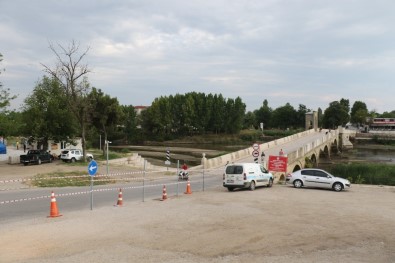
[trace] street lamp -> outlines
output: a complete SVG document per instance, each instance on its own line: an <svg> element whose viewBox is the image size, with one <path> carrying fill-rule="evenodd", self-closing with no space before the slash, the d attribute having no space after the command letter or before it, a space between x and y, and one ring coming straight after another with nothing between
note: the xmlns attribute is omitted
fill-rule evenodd
<svg viewBox="0 0 395 263"><path fill-rule="evenodd" d="M109 144L113 142L106 140L105 139L106 149L106 154L107 156L106 161L107 159L106 164L107 176L109 173L108 159L109 160L108 154L109 148Z"/></svg>

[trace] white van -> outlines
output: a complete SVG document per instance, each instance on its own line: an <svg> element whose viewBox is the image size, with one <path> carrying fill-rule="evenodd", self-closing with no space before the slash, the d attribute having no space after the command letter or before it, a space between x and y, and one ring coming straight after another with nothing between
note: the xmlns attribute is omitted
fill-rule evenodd
<svg viewBox="0 0 395 263"><path fill-rule="evenodd" d="M249 188L252 192L256 186L266 186L271 187L273 184L273 175L264 168L262 164L254 163L233 163L226 166L224 175L223 176L223 186L228 188L229 191L232 191L236 188Z"/></svg>

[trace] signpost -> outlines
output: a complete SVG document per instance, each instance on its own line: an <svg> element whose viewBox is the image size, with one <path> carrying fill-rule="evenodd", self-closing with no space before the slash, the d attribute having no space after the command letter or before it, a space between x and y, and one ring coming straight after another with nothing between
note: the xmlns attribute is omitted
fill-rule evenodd
<svg viewBox="0 0 395 263"><path fill-rule="evenodd" d="M166 152L166 158L165 165L170 165L171 164L170 159L170 151L167 147Z"/></svg>
<svg viewBox="0 0 395 263"><path fill-rule="evenodd" d="M254 158L254 162L257 163L258 163L259 152L259 148L260 148L258 143L254 143L252 147L253 147L253 150L252 155Z"/></svg>
<svg viewBox="0 0 395 263"><path fill-rule="evenodd" d="M89 164L88 165L88 172L91 178L90 181L91 185L90 183L91 200L91 202L90 207L91 205L91 211L93 208L93 178L95 175L97 171L98 167L97 162L95 160L91 160Z"/></svg>

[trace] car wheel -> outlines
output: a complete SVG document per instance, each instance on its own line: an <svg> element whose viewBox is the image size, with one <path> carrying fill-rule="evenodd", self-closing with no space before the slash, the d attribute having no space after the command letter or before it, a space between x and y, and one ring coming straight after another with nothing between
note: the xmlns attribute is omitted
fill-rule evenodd
<svg viewBox="0 0 395 263"><path fill-rule="evenodd" d="M76 162L76 160L77 159L73 158L71 160L72 163Z"/></svg>
<svg viewBox="0 0 395 263"><path fill-rule="evenodd" d="M23 163L24 166L27 166L29 164L27 163Z"/></svg>
<svg viewBox="0 0 395 263"><path fill-rule="evenodd" d="M228 191L231 192L235 189L232 187L227 187Z"/></svg>
<svg viewBox="0 0 395 263"><path fill-rule="evenodd" d="M40 165L42 163L40 158L39 160L38 158L37 164Z"/></svg>
<svg viewBox="0 0 395 263"><path fill-rule="evenodd" d="M272 187L273 183L273 179L270 179L269 182L270 183L266 186L271 187Z"/></svg>
<svg viewBox="0 0 395 263"><path fill-rule="evenodd" d="M54 158L50 158L49 161L49 163L52 163L53 159Z"/></svg>
<svg viewBox="0 0 395 263"><path fill-rule="evenodd" d="M293 184L295 188L301 188L303 185L302 181L300 180L295 180Z"/></svg>
<svg viewBox="0 0 395 263"><path fill-rule="evenodd" d="M342 191L343 187L344 186L340 183L335 183L333 186L333 190L337 192L338 192Z"/></svg>
<svg viewBox="0 0 395 263"><path fill-rule="evenodd" d="M251 183L249 188L252 192L253 191L255 190L255 186L256 186L254 181L251 181Z"/></svg>

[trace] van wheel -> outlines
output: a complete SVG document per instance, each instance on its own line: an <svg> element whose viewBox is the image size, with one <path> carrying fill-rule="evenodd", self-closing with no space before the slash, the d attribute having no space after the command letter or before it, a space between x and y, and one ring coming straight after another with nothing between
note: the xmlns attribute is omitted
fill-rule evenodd
<svg viewBox="0 0 395 263"><path fill-rule="evenodd" d="M227 187L228 191L231 192L235 189L232 187Z"/></svg>
<svg viewBox="0 0 395 263"><path fill-rule="evenodd" d="M273 179L270 179L269 182L270 183L266 186L271 187L272 187L273 183Z"/></svg>
<svg viewBox="0 0 395 263"><path fill-rule="evenodd" d="M255 182L253 181L252 180L249 188L249 190L254 191L255 189Z"/></svg>
<svg viewBox="0 0 395 263"><path fill-rule="evenodd" d="M76 162L76 159L73 157L71 160L72 163Z"/></svg>

